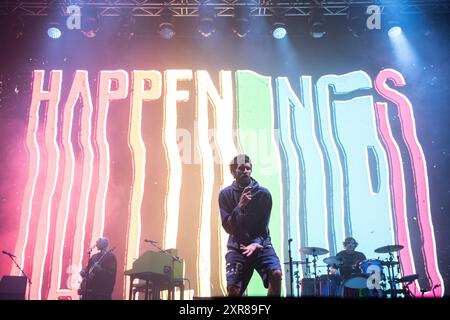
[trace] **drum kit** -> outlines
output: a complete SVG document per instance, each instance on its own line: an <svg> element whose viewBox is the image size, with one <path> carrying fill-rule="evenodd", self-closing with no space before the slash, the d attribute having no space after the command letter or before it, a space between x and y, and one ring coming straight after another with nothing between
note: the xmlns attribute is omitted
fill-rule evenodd
<svg viewBox="0 0 450 320"><path fill-rule="evenodd" d="M327 269L327 274L318 275L317 269L323 266L317 266L318 256L330 253L327 249L316 247L303 247L299 249L300 253L307 255L305 261L295 261L287 262L284 264L290 264L291 271L291 275L295 275L297 284L297 295L300 296L299 288L303 289L301 296L338 297L344 297L345 288L354 289L359 292L358 296L381 297L390 298L407 297L411 296L408 286L420 277L416 274L408 275L397 278L395 272L395 267L397 267L397 275L400 275L400 269L399 256L395 259L393 252L397 252L405 248L401 245L386 245L373 251L380 254L389 254L389 257L383 260L379 259L367 259L352 266L353 273L343 279L340 274L339 269L345 265L345 261L341 258L337 256L330 256L323 259ZM305 265L305 276L301 281L298 270L300 265ZM292 274L292 268L293 264L297 267L297 271ZM313 256L312 261L309 261L308 256ZM389 283L389 289L386 289L386 283ZM309 268L312 263L313 271ZM387 273L383 270L387 268ZM401 290L397 287L401 285Z"/></svg>

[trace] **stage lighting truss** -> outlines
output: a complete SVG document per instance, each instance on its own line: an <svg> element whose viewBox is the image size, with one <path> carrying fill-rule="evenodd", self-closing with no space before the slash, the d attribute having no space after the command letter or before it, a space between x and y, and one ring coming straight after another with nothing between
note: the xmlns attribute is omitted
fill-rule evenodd
<svg viewBox="0 0 450 320"><path fill-rule="evenodd" d="M383 13L386 8L392 7L401 2L401 10L396 14L406 14L404 15L431 13L450 13L450 7L446 0L411 0L405 1L355 0L342 0L324 1L320 0L310 1L280 1L216 0L209 0L207 5L214 8L217 17L233 17L234 8L242 6L252 6L252 16L259 16L264 17L271 16L276 12L281 10L285 16L293 17L298 16L307 17L312 9L319 3L328 16L346 16L350 6L357 5L369 6L378 5ZM146 16L151 17L160 16L166 7L177 17L198 17L198 3L204 0L172 0L167 2L150 0L124 0L66 1L11 0L9 1L0 1L0 11L1 15L10 14L22 14L28 16L42 16L47 14L52 3L79 4L84 7L90 6L100 8L100 16L116 16L126 14L132 8L134 16Z"/></svg>
<svg viewBox="0 0 450 320"><path fill-rule="evenodd" d="M131 12L134 17L161 17L167 10L176 19L183 17L194 17L199 19L197 29L204 36L211 36L215 31L214 21L222 17L234 18L233 30L236 35L242 38L246 36L250 30L250 20L263 19L277 15L280 11L282 17L304 17L309 20L311 35L317 38L324 36L325 32L323 17L319 18L313 17L312 11L319 7L327 17L332 16L339 16L349 19L348 27L356 37L368 30L360 29L361 23L360 18L350 13L352 6L360 6L366 8L372 5L377 5L382 13L382 23L385 24L386 11L393 8L396 16L432 14L450 14L450 7L446 1L438 0L411 0L400 3L396 1L365 0L351 1L346 0L326 1L291 1L283 2L275 1L213 0L175 0L168 2L156 2L152 0L99 0L97 1L79 1L82 11L82 33L88 37L95 37L100 27L101 17L119 17ZM55 4L59 7L60 11L66 13L67 5L73 1L52 1L14 0L12 1L0 1L0 15L5 16L19 15L27 19L31 17L49 17ZM199 3L204 4L212 10L216 19L208 18L200 19ZM173 37L175 33L174 25L176 21L169 21L172 25L171 29L166 28L167 24L162 26L165 31L162 31L165 37ZM95 9L99 12L97 16L88 17L84 9ZM249 14L240 16L236 13L242 8L246 8ZM59 29L64 37L65 24L61 19ZM19 32L18 37L23 33Z"/></svg>

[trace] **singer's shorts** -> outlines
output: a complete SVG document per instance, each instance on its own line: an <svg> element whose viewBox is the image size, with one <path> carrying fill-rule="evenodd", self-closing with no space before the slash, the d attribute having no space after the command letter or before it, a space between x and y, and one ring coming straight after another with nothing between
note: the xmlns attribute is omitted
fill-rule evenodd
<svg viewBox="0 0 450 320"><path fill-rule="evenodd" d="M235 249L229 249L225 256L226 262L226 272L227 286L238 286L241 290L241 294L245 291L250 280L253 274L253 270L257 271L263 281L264 287L268 289L269 276L272 270L282 270L279 259L271 245L270 245L256 251L249 257L244 255L239 251Z"/></svg>

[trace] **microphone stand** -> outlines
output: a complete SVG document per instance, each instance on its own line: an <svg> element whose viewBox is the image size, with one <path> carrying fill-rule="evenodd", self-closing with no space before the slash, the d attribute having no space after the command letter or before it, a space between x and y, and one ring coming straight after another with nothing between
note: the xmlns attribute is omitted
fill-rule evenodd
<svg viewBox="0 0 450 320"><path fill-rule="evenodd" d="M394 277L394 268L393 263L394 257L391 251L389 254L389 263L388 270L390 279L389 283L390 283L391 294L391 298L397 298L397 291L395 282Z"/></svg>
<svg viewBox="0 0 450 320"><path fill-rule="evenodd" d="M149 242L151 244L161 252L166 254L170 256L172 259L172 266L170 283L171 285L170 291L172 291L173 286L174 282L174 262L176 261L180 263L181 263L179 257L173 255L168 251L163 249L154 242L152 241L146 241ZM175 291L173 288L173 298L175 301L174 293L175 295Z"/></svg>
<svg viewBox="0 0 450 320"><path fill-rule="evenodd" d="M151 244L155 247L161 252L166 254L172 257L172 260L175 261L181 262L179 258L179 257L173 255L168 251L161 248L160 246L156 245L156 243L152 242L148 242Z"/></svg>
<svg viewBox="0 0 450 320"><path fill-rule="evenodd" d="M293 261L291 253L291 245L292 239L289 239L288 242L288 247L289 263L290 281L291 286L290 287L290 292L292 298L293 296L293 285L294 287L293 278Z"/></svg>
<svg viewBox="0 0 450 320"><path fill-rule="evenodd" d="M26 299L30 300L31 285L32 283L30 279L26 274L20 267L15 260L11 255L9 255L11 259L19 270L20 270L27 280L28 284L29 282L28 293L28 298Z"/></svg>

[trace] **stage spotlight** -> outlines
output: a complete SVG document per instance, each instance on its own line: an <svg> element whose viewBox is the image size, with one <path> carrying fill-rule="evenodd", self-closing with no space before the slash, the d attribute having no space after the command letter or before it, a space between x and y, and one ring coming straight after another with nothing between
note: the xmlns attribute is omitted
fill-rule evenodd
<svg viewBox="0 0 450 320"><path fill-rule="evenodd" d="M158 29L158 33L161 37L162 38L168 40L172 39L175 35L176 34L174 26L171 22L161 22Z"/></svg>
<svg viewBox="0 0 450 320"><path fill-rule="evenodd" d="M347 26L348 30L352 33L352 35L359 38L360 37L364 34L367 28L366 27L366 14L365 7L362 7L353 5L349 9L348 13L347 14Z"/></svg>
<svg viewBox="0 0 450 320"><path fill-rule="evenodd" d="M272 25L272 35L274 38L279 40L285 38L286 34L287 36L287 31L285 23L277 22Z"/></svg>
<svg viewBox="0 0 450 320"><path fill-rule="evenodd" d="M209 37L210 36L216 31L215 22L215 16L216 16L215 12L214 7L210 6L207 6L207 1L200 5L199 10L198 25L197 29L200 34L205 37Z"/></svg>
<svg viewBox="0 0 450 320"><path fill-rule="evenodd" d="M61 37L62 33L59 23L49 23L47 26L47 35L52 39L58 39Z"/></svg>
<svg viewBox="0 0 450 320"><path fill-rule="evenodd" d="M396 5L387 8L385 9L387 10L383 11L383 14L385 25L383 26L384 30L387 30L388 37L392 39L398 37L402 34L402 30L401 26L404 21L400 15L401 15L403 9L401 5L400 4L396 4Z"/></svg>
<svg viewBox="0 0 450 320"><path fill-rule="evenodd" d="M10 36L14 38L14 39L18 39L22 37L24 33L25 24L24 23L22 16L16 15L6 16L5 26L7 26L10 30Z"/></svg>
<svg viewBox="0 0 450 320"><path fill-rule="evenodd" d="M246 6L238 6L234 8L236 9L235 10L233 22L233 31L238 37L242 38L246 36L250 31L250 8Z"/></svg>
<svg viewBox="0 0 450 320"><path fill-rule="evenodd" d="M117 32L117 36L122 39L130 39L134 36L135 32L135 19L132 14L133 13L128 13L128 14L121 16L119 26L119 28Z"/></svg>
<svg viewBox="0 0 450 320"><path fill-rule="evenodd" d="M390 38L394 38L400 36L402 32L402 31L401 27L397 25L393 25L392 27L391 25L388 31L388 34Z"/></svg>
<svg viewBox="0 0 450 320"><path fill-rule="evenodd" d="M61 17L60 9L58 6L54 5L49 8L46 29L47 36L52 39L58 39L62 36L62 32L63 28L60 22L62 15Z"/></svg>
<svg viewBox="0 0 450 320"><path fill-rule="evenodd" d="M96 8L90 7L83 7L81 13L81 31L86 37L91 38L95 38L100 28L100 21L98 13Z"/></svg>
<svg viewBox="0 0 450 320"><path fill-rule="evenodd" d="M159 20L158 30L157 32L162 39L168 40L172 39L175 35L176 33L173 18L172 12L171 12L169 7L166 7L161 13Z"/></svg>
<svg viewBox="0 0 450 320"><path fill-rule="evenodd" d="M314 38L321 38L326 34L325 27L325 19L320 8L313 8L310 13L309 21L310 27L310 35Z"/></svg>

